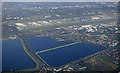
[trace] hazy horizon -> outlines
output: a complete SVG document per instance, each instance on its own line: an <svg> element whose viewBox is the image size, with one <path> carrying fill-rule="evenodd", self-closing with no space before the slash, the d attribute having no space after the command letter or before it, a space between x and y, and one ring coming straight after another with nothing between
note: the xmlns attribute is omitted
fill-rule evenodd
<svg viewBox="0 0 120 73"><path fill-rule="evenodd" d="M0 0L3 2L119 2L120 0L26 0L28 1L24 0Z"/></svg>

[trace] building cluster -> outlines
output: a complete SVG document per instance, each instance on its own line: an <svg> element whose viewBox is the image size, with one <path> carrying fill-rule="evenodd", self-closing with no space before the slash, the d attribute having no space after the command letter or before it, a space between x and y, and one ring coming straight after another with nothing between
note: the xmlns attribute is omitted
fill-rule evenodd
<svg viewBox="0 0 120 73"><path fill-rule="evenodd" d="M67 65L65 66L53 69L55 72L62 71L75 71L75 70L74 66L70 65ZM81 66L77 69L80 69L76 71L81 71L87 69L87 67L83 67Z"/></svg>

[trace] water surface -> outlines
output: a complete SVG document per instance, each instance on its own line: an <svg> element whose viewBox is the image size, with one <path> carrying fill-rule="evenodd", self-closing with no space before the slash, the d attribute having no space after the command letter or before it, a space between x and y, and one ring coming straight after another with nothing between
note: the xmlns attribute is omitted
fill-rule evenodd
<svg viewBox="0 0 120 73"><path fill-rule="evenodd" d="M11 71L12 68L13 71L27 69L31 68L35 68L36 65L32 59L28 56L24 50L20 41L21 40L5 40L7 41L2 41L2 71Z"/></svg>
<svg viewBox="0 0 120 73"><path fill-rule="evenodd" d="M59 46L60 46L71 43L73 42L60 41L57 41L52 39L49 37L36 37L34 38L26 38L27 41L32 50L37 51L35 52L39 51L52 48Z"/></svg>
<svg viewBox="0 0 120 73"><path fill-rule="evenodd" d="M37 54L40 55L50 66L57 67L55 66L60 66L73 61L84 57L95 53L103 50L107 48L97 45L83 43L79 43L77 44L73 45L65 47L64 47L54 50L41 53ZM48 49L53 48L64 45L69 44L74 42L59 41L56 41L52 39L49 37L38 37L34 38L28 38L26 39L28 43L32 50L33 49L35 52Z"/></svg>
<svg viewBox="0 0 120 73"><path fill-rule="evenodd" d="M73 45L57 49L41 53L38 54L50 65L50 66L55 67L63 65L76 60L87 56L91 55L95 53L103 50L107 48L101 46L90 44L83 43L79 43L74 45Z"/></svg>

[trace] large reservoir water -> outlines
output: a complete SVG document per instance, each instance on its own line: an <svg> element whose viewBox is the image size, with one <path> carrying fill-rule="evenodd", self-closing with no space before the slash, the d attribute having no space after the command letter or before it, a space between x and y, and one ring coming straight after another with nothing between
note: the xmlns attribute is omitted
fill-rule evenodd
<svg viewBox="0 0 120 73"><path fill-rule="evenodd" d="M32 50L36 51L37 52L38 51L47 49L52 48L59 46L60 46L71 43L72 42L60 41L56 41L52 39L49 37L36 37L34 38L26 38L27 41Z"/></svg>
<svg viewBox="0 0 120 73"><path fill-rule="evenodd" d="M73 61L84 57L95 53L103 50L107 48L101 46L90 44L82 43L78 43L76 44L64 47L59 48L54 50L47 51L42 53L38 53L38 55L44 59L50 66L55 67L60 66ZM20 40L5 40L7 41L3 41L2 44L3 52L2 50L3 55L2 53L3 59L2 57L2 62L3 66L2 64L3 71L7 71L14 70L12 71L21 70L32 68L35 68L36 65L34 61L28 56L24 50L24 48L23 48L21 43ZM36 52L48 49L57 47L68 44L73 43L73 42L60 41L56 41L52 39L49 37L37 37L35 38L26 38L28 44L31 49L35 52Z"/></svg>
<svg viewBox="0 0 120 73"><path fill-rule="evenodd" d="M24 50L20 41L21 40L5 40L7 41L2 41L2 71L9 71L13 70L11 71L22 70L32 68L34 68L36 65L32 59L28 56Z"/></svg>
<svg viewBox="0 0 120 73"><path fill-rule="evenodd" d="M95 45L82 43L78 43L80 44L77 44L61 48L54 50L49 51L41 53L38 54L51 66L55 67L60 66L65 64L76 60L87 56L93 54L102 50L107 49L104 47Z"/></svg>
<svg viewBox="0 0 120 73"><path fill-rule="evenodd" d="M38 53L38 55L42 57L49 65L53 67L60 66L75 60L85 57L89 55L91 55L95 53L103 50L107 48L105 47L103 47L98 45L90 44L83 43L80 43L76 44L69 46L64 47L49 51L41 53ZM44 50L52 48L59 47L59 46L69 44L74 42L59 41L56 41L52 39L49 37L38 37L36 38L28 38L27 40L29 45L35 52Z"/></svg>

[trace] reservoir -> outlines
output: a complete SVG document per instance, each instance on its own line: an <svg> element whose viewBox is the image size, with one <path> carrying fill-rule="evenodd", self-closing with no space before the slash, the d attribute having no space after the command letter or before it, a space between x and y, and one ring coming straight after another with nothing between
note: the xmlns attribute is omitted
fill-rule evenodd
<svg viewBox="0 0 120 73"><path fill-rule="evenodd" d="M38 51L47 49L52 48L59 46L60 46L71 43L72 42L60 41L56 41L52 39L49 37L37 37L33 38L26 38L27 41L32 50L36 52Z"/></svg>
<svg viewBox="0 0 120 73"><path fill-rule="evenodd" d="M46 51L41 53L37 53L40 57L44 59L47 63L48 64L53 67L55 67L60 66L65 64L76 60L87 56L103 50L108 48L106 48L98 45L89 44L85 43L78 43L71 45L63 47L65 46L62 45L65 45L73 43L73 42L60 41L56 41L52 39L49 37L37 37L33 38L26 38L26 40L30 48L35 52L37 52L53 48L61 46L62 46L64 46L59 48L52 50ZM18 70L22 70L27 69L34 68L36 67L36 63L28 56L24 50L24 48L23 48L21 43L20 40L7 40L2 42L2 70L5 71L11 71L11 69L14 71Z"/></svg>
<svg viewBox="0 0 120 73"><path fill-rule="evenodd" d="M34 63L34 61L28 56L24 50L20 41L21 40L5 40L7 41L2 41L2 71L9 71L13 70L11 71L22 70L31 68L35 68L36 67L36 63Z"/></svg>
<svg viewBox="0 0 120 73"><path fill-rule="evenodd" d="M50 66L55 67L60 66L65 64L76 60L87 56L90 55L91 55L97 52L101 51L105 49L108 49L106 48L98 45L83 43L79 43L72 45L63 47L56 49L48 51L42 52L43 53L39 53L37 54L45 60L43 61L46 61ZM73 42L60 41L56 41L52 39L49 37L39 37L35 38L28 38L26 39L28 43L31 48L32 49L36 52L41 51L48 49L54 48L57 47L68 44L73 43Z"/></svg>

